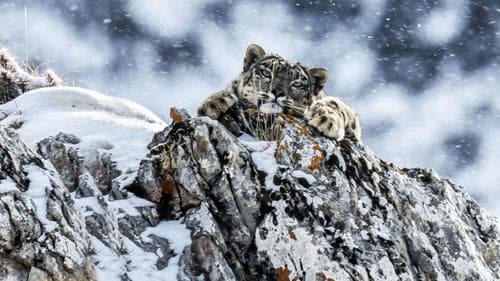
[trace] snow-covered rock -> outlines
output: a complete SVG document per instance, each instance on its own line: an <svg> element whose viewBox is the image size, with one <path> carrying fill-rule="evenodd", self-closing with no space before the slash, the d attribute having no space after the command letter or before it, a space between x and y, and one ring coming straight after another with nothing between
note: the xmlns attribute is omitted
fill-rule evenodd
<svg viewBox="0 0 500 281"><path fill-rule="evenodd" d="M28 92L7 103L0 106L0 110L4 115L0 122L0 126L15 128L20 140L28 145L27 151L39 158L43 157L51 162L53 176L65 189L66 199L74 203L74 209L80 212L80 216L75 220L83 224L87 253L83 256L92 260L90 268L95 269L96 280L140 280L148 276L156 280L171 280L177 277L177 262L183 249L190 241L190 236L183 224L176 220L160 222L159 208L153 203L138 197L124 189L134 181L141 160L146 157L148 152L147 146L154 134L166 126L158 117L138 104L122 99L109 97L93 91L71 87L51 87ZM29 180L22 177L22 172L18 177L0 182L0 189L10 190L16 185L12 183ZM50 272L46 274L55 280L61 279ZM47 272L42 268L41 273Z"/></svg>
<svg viewBox="0 0 500 281"><path fill-rule="evenodd" d="M50 163L31 151L13 130L0 126L0 258L0 280L44 280L48 276L54 280L95 280L94 266L90 259L90 248L88 235L79 209L66 191L55 170Z"/></svg>
<svg viewBox="0 0 500 281"><path fill-rule="evenodd" d="M245 136L237 138L220 123L205 117L191 118L184 113L172 110L173 124L157 134L151 144L151 158L143 161L137 187L146 197L151 196L174 217L182 217L191 231L193 242L185 251L180 263L186 280L196 280L197 276L204 276L204 280L500 280L500 223L479 207L462 188L435 174L432 170L399 168L379 159L364 145L345 140L338 143L303 127L299 122L288 121L282 138L276 142L260 142Z"/></svg>
<svg viewBox="0 0 500 281"><path fill-rule="evenodd" d="M476 204L462 188L428 170L399 168L376 157L366 146L346 140L339 142L328 139L288 117L281 138L273 142L260 142L246 135L235 137L236 130L229 121L230 131L220 123L205 117L191 118L186 111L173 109L171 113L173 123L168 126L147 109L130 101L106 96L93 91L70 87L52 87L29 91L0 105L0 280L9 280L272 280L500 280L500 223ZM16 88L19 80L4 80L0 81L0 95L7 87ZM33 76L27 76L28 83L36 84Z"/></svg>

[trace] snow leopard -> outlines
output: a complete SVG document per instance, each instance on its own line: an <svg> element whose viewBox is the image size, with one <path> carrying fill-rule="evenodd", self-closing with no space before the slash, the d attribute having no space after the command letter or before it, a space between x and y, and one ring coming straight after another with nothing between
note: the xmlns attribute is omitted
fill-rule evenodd
<svg viewBox="0 0 500 281"><path fill-rule="evenodd" d="M284 120L290 120L286 117L298 118L321 133L326 137L340 141L346 137L355 141L361 141L361 128L359 119L356 111L337 98L325 95L323 88L328 78L328 71L323 68L309 68L299 63L295 63L275 54L267 54L262 47L256 44L251 44L247 48L244 60L243 70L237 79L233 81L229 87L208 97L198 109L198 116L205 116L225 123L226 127L231 126L223 120L237 120L241 123L242 131L262 140L275 140L279 138L282 124Z"/></svg>

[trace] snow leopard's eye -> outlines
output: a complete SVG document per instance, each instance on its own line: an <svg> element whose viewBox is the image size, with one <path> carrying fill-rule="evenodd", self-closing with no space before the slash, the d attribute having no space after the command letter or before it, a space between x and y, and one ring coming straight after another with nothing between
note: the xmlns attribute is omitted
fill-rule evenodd
<svg viewBox="0 0 500 281"><path fill-rule="evenodd" d="M273 65L273 60L271 59L267 59L269 60L265 60L259 63L257 67L259 69L265 69L269 70L272 69Z"/></svg>
<svg viewBox="0 0 500 281"><path fill-rule="evenodd" d="M260 63L255 69L255 73L257 76L265 78L270 79L272 75L270 68L266 65L272 65L268 62L262 62L264 63Z"/></svg>
<svg viewBox="0 0 500 281"><path fill-rule="evenodd" d="M296 81L292 82L290 90L290 96L295 99L300 98L301 98L307 95L308 93L307 89L308 85L300 81Z"/></svg>
<svg viewBox="0 0 500 281"><path fill-rule="evenodd" d="M293 87L300 89L305 89L307 85L307 84L300 80L295 80L293 81L292 81L290 85Z"/></svg>
<svg viewBox="0 0 500 281"><path fill-rule="evenodd" d="M267 78L271 78L272 75L270 70L268 69L261 69L260 72L263 77Z"/></svg>

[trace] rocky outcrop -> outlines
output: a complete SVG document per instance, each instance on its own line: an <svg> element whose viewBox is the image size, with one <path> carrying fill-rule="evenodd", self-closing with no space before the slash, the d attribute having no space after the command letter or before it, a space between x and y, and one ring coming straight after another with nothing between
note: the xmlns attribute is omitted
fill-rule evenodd
<svg viewBox="0 0 500 281"><path fill-rule="evenodd" d="M217 122L206 118L190 118L184 111L172 110L174 123L156 135L150 146L152 158L142 161L137 183L132 189L159 205L169 218L183 217L192 237L192 244L186 248L181 259L182 280L196 280L201 275L207 280L500 280L500 230L498 221L478 206L462 188L428 170L420 169L402 169L378 159L365 145L345 140L338 142L323 137L289 118L282 138L276 142L259 142L244 136L237 138Z"/></svg>
<svg viewBox="0 0 500 281"><path fill-rule="evenodd" d="M139 280L136 276L144 276L150 271L160 271L166 268L170 259L176 255L172 248L171 241L162 235L150 230L161 223L157 207L152 203L140 199L124 190L122 183L124 176L114 166L109 154L98 149L83 152L76 146L80 141L78 137L70 134L61 133L56 136L47 138L38 143L38 152L53 163L65 184L72 187L71 191L77 205L84 209L82 219L85 228L89 235L90 249L95 252L91 255L97 268L99 280L103 279L107 271L111 271L119 280ZM148 259L150 264L134 264L138 259L137 254L143 255L142 259Z"/></svg>
<svg viewBox="0 0 500 281"><path fill-rule="evenodd" d="M44 139L38 143L38 151L42 156L50 161L60 173L61 178L70 191L78 190L77 197L97 195L92 184L89 184L89 180L92 180L100 194L106 194L111 190L113 178L114 179L121 174L116 170L109 154L98 149L86 152L87 157L79 156L78 149L73 146L81 142L77 136L71 134L59 133L58 135Z"/></svg>
<svg viewBox="0 0 500 281"><path fill-rule="evenodd" d="M169 266L178 266L175 257L179 258L181 249L175 252L176 239L170 239L165 230L183 234L185 240L189 240L189 235L179 223L161 224L157 206L126 191L123 182L128 175L119 173L110 161L110 156L96 150L83 153L75 145L80 141L76 136L62 133L39 142L37 146L39 154L32 152L13 130L0 126L0 233L0 280L13 280L139 280L146 275L157 276L156 280L171 280L175 273L168 275L163 272Z"/></svg>
<svg viewBox="0 0 500 281"><path fill-rule="evenodd" d="M81 220L81 214L58 177L56 172L48 162L28 149L11 129L0 127L0 258L0 280L95 280L94 266L90 259L90 254L88 234Z"/></svg>

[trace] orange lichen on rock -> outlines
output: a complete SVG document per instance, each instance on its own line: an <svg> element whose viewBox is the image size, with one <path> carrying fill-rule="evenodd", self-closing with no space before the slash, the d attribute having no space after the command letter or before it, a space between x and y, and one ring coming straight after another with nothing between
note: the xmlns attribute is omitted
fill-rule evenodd
<svg viewBox="0 0 500 281"><path fill-rule="evenodd" d="M287 152L289 147L288 144L289 143L283 142L283 144L282 142L276 150L275 157L278 160L283 158L284 153L286 153Z"/></svg>
<svg viewBox="0 0 500 281"><path fill-rule="evenodd" d="M176 108L174 107L173 106L170 110L170 116L175 123L180 123L185 121L183 114Z"/></svg>
<svg viewBox="0 0 500 281"><path fill-rule="evenodd" d="M297 118L292 115L288 114L282 114L283 119L288 123L293 124L299 133L305 136L309 136L309 132L308 128L299 122Z"/></svg>
<svg viewBox="0 0 500 281"><path fill-rule="evenodd" d="M289 272L288 268L284 267L279 267L277 270L278 277L278 281L290 281L289 276Z"/></svg>
<svg viewBox="0 0 500 281"><path fill-rule="evenodd" d="M166 195L169 200L178 200L179 196L175 181L173 180L171 176L167 173L165 178L161 183L161 192L162 194L157 194L159 195L153 194L156 196L149 196L150 200L156 203L160 203L160 201L163 195Z"/></svg>
<svg viewBox="0 0 500 281"><path fill-rule="evenodd" d="M321 165L323 162L324 158L323 156L315 155L317 156L313 156L311 161L308 167L309 170L314 171L318 169Z"/></svg>
<svg viewBox="0 0 500 281"><path fill-rule="evenodd" d="M324 161L324 157L322 153L321 148L318 144L314 144L312 148L315 153L316 151L316 155L312 157L311 161L308 167L309 170L313 171L319 168L323 162Z"/></svg>

